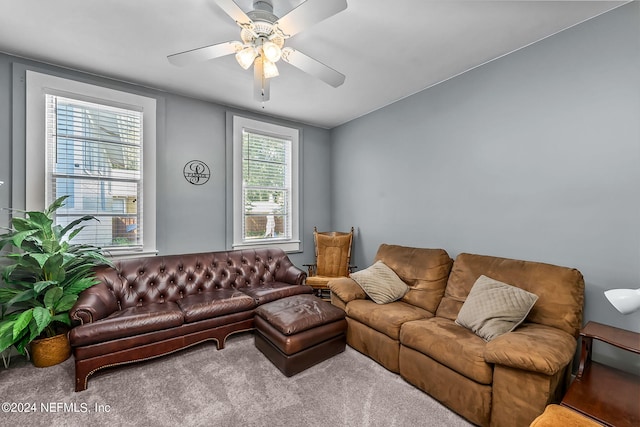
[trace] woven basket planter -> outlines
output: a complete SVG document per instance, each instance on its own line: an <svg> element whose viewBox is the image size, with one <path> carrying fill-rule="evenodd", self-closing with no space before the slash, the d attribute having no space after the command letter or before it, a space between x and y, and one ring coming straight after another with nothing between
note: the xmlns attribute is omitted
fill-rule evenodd
<svg viewBox="0 0 640 427"><path fill-rule="evenodd" d="M69 358L71 354L71 349L67 333L62 333L53 337L33 340L30 345L31 349L30 354L32 362L36 367L49 367L61 363Z"/></svg>

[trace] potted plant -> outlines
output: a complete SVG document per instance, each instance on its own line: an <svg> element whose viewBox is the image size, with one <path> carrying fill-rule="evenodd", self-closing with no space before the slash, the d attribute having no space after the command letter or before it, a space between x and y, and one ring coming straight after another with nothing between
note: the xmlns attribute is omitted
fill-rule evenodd
<svg viewBox="0 0 640 427"><path fill-rule="evenodd" d="M0 237L0 251L9 244L19 250L5 255L9 262L3 269L0 285L0 353L13 346L21 354L29 353L35 366L50 366L65 360L70 356L70 347L66 333L71 325L69 312L81 292L97 283L93 270L96 264L110 263L96 246L69 243L84 227L79 224L98 218L88 215L75 220L66 226L54 225L54 213L61 207L68 196L57 198L44 212L36 211L26 212L25 218L15 217L11 220L12 228ZM47 349L40 351L38 344L49 345ZM53 356L57 349L61 354L57 357Z"/></svg>

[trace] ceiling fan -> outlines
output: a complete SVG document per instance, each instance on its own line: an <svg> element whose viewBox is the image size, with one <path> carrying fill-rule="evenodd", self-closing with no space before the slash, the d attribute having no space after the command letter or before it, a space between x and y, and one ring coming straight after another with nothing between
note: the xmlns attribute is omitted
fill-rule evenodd
<svg viewBox="0 0 640 427"><path fill-rule="evenodd" d="M232 0L213 0L216 4L234 20L241 27L240 35L241 41L229 41L169 55L168 60L175 65L182 66L233 54L242 68L247 69L254 65L254 96L257 101L269 101L270 93L269 80L279 74L276 63L281 59L336 88L344 83L345 76L337 71L297 50L284 46L286 39L295 35L304 29L336 14L347 7L347 0L307 0L280 18L274 15L272 0L253 0L253 10L246 13Z"/></svg>

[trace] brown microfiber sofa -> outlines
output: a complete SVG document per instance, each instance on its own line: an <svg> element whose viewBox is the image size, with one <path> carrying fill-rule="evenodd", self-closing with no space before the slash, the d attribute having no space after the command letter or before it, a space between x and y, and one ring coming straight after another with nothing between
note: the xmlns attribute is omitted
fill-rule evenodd
<svg viewBox="0 0 640 427"><path fill-rule="evenodd" d="M402 299L388 304L375 304L352 278L343 278L330 281L328 285L332 292L332 303L347 312L347 343L405 379L476 425L512 427L527 426L544 411L547 404L559 400L566 389L582 320L584 279L578 270L548 264L463 253L453 263L446 251L439 249L424 249L382 244L375 257L390 267L411 288ZM455 322L457 315L476 280L481 274L526 290L539 297L522 325L488 342Z"/></svg>
<svg viewBox="0 0 640 427"><path fill-rule="evenodd" d="M99 369L148 359L173 352L209 340L216 340L218 349L223 349L226 337L232 333L254 329L254 309L261 304L294 295L312 293L312 288L303 284L306 273L294 266L282 249L244 250L138 258L117 261L113 267L103 266L97 268L96 273L100 283L84 291L70 312L71 319L79 324L70 331L69 336L75 357L76 391L85 390L89 376Z"/></svg>

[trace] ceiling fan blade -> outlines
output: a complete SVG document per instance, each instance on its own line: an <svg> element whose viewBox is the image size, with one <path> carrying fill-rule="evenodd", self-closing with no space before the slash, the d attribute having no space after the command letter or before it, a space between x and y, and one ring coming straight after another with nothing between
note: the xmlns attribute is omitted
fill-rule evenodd
<svg viewBox="0 0 640 427"><path fill-rule="evenodd" d="M179 53L170 55L166 58L173 64L179 66L183 66L195 63L202 62L212 59L236 53L239 42L230 42L226 42L217 44L194 49Z"/></svg>
<svg viewBox="0 0 640 427"><path fill-rule="evenodd" d="M304 29L330 17L347 8L347 4L346 0L307 0L278 20L276 24L286 37L291 37Z"/></svg>
<svg viewBox="0 0 640 427"><path fill-rule="evenodd" d="M239 6L232 0L214 0L214 2L230 16L238 25L242 27L246 26L250 26L254 23Z"/></svg>
<svg viewBox="0 0 640 427"><path fill-rule="evenodd" d="M343 84L345 80L345 76L337 71L318 61L298 51L291 48L286 48L283 52L282 59L294 66L334 87L337 87Z"/></svg>

